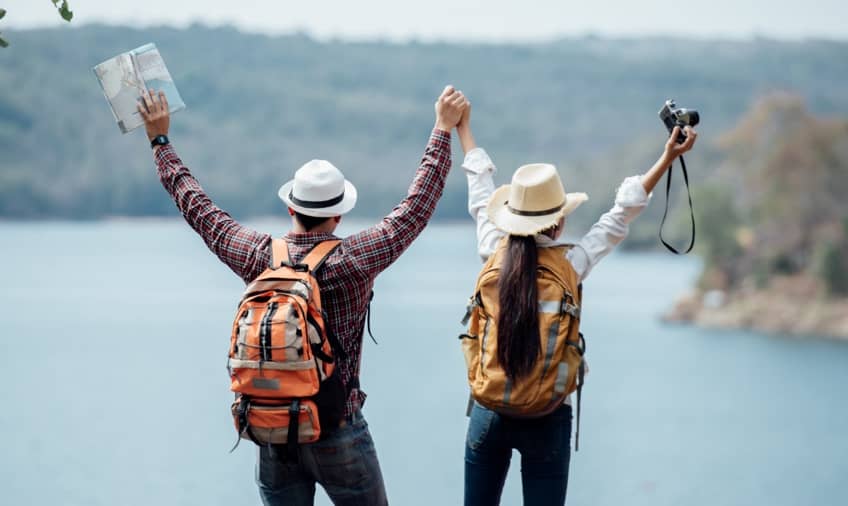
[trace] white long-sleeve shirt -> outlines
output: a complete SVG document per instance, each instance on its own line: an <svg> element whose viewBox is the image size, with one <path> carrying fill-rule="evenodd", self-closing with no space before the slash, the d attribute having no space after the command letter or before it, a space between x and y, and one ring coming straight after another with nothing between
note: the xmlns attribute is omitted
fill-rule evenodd
<svg viewBox="0 0 848 506"><path fill-rule="evenodd" d="M638 216L649 203L651 196L646 193L639 176L626 177L618 189L614 204L566 254L581 281L585 279L596 264L627 236L630 222ZM468 184L468 208L470 215L476 220L478 252L484 261L494 252L499 242L506 234L495 226L488 218L487 207L490 198L495 189L493 177L497 170L491 159L484 149L479 147L467 152L462 165L466 173ZM549 247L561 244L542 234L537 234L535 237L538 247Z"/></svg>

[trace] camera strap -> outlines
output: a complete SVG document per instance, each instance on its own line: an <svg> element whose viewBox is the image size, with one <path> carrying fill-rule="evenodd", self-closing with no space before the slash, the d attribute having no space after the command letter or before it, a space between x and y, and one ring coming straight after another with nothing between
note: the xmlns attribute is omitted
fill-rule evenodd
<svg viewBox="0 0 848 506"><path fill-rule="evenodd" d="M682 254L689 253L693 249L695 238L695 222L691 194L689 186L688 174L682 154L679 158L681 163L682 171L687 193L690 210L691 224L691 238L689 246ZM681 254L681 252L676 249L663 239L662 231L665 223L669 207L669 199L673 168L673 164L669 169L667 174L666 193L666 202L659 233L659 237L663 245L669 250L675 254Z"/></svg>

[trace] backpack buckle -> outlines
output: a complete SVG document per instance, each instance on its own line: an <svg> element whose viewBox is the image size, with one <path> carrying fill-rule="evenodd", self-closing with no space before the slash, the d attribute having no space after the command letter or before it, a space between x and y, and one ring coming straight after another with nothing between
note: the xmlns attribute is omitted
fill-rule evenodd
<svg viewBox="0 0 848 506"><path fill-rule="evenodd" d="M581 313L581 307L567 302L567 297L563 297L561 301L560 310L560 314L568 314L574 318L580 319Z"/></svg>
<svg viewBox="0 0 848 506"><path fill-rule="evenodd" d="M298 263L282 262L281 265L292 269L297 272L309 272L309 268L307 264L302 263Z"/></svg>
<svg viewBox="0 0 848 506"><path fill-rule="evenodd" d="M473 310L477 307L481 307L482 305L478 293L471 297L467 306L465 314L461 321L462 326L467 326L470 320Z"/></svg>

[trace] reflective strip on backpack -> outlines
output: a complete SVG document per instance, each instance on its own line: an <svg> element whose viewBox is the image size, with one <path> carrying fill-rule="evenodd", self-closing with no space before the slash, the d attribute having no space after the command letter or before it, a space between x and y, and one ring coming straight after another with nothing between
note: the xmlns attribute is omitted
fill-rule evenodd
<svg viewBox="0 0 848 506"><path fill-rule="evenodd" d="M569 370L568 363L564 362L558 363L558 369L554 389L555 393L561 394L565 393Z"/></svg>
<svg viewBox="0 0 848 506"><path fill-rule="evenodd" d="M480 367L481 373L484 369L484 365L485 347L490 327L491 320L487 318L484 328L483 335L481 339Z"/></svg>
<svg viewBox="0 0 848 506"><path fill-rule="evenodd" d="M556 318L550 327L548 337L546 348L545 359L542 371L543 377L547 371L552 359L560 325L560 318ZM549 301L543 301L546 303L553 303ZM560 302L556 302L557 306L559 306Z"/></svg>
<svg viewBox="0 0 848 506"><path fill-rule="evenodd" d="M261 368L271 370L308 370L314 368L316 364L311 360L306 361L286 362L261 362ZM260 361L250 360L243 360L232 358L230 358L228 362L229 367L233 369L260 369Z"/></svg>
<svg viewBox="0 0 848 506"><path fill-rule="evenodd" d="M543 313L564 314L568 314L575 318L580 318L581 311L579 306L567 303L563 304L562 301L550 301L540 300L538 304L538 312Z"/></svg>
<svg viewBox="0 0 848 506"><path fill-rule="evenodd" d="M560 312L561 306L561 301L557 300L558 301L544 300L539 300L538 305L538 312L543 313L552 313L556 314Z"/></svg>

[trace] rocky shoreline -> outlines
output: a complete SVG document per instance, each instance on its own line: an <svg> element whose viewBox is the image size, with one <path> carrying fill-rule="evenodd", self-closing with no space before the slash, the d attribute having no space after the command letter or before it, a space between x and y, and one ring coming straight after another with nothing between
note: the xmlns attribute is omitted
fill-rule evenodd
<svg viewBox="0 0 848 506"><path fill-rule="evenodd" d="M833 298L823 295L821 289L814 280L801 276L784 276L772 280L768 287L758 288L748 285L732 291L710 290L696 290L682 296L662 318L666 322L688 323L707 328L728 329L748 329L765 333L788 335L796 337L824 337L848 342L848 298Z"/></svg>

